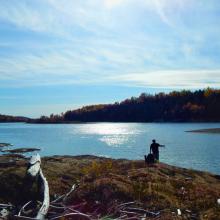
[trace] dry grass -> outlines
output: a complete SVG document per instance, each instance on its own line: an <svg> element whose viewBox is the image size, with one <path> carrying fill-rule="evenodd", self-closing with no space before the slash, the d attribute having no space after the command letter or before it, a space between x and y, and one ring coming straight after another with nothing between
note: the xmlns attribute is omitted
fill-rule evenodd
<svg viewBox="0 0 220 220"><path fill-rule="evenodd" d="M79 184L78 188L72 193L66 201L66 203L71 205L86 201L90 204L99 203L103 204L100 214L103 216L109 215L109 210L113 203L119 203L133 201L137 201L140 207L150 211L161 211L160 219L190 219L213 220L220 219L220 208L217 204L217 199L220 198L220 177L205 172L201 172L179 168L163 164L158 164L148 167L141 161L115 160L90 156L66 157L53 157L43 158L42 162L43 166L43 171L49 182L51 198L56 194L62 194L69 191L70 187L75 183ZM24 159L20 159L17 166L0 168L0 202L23 203L25 198L21 196L24 179L26 165ZM176 212L179 207L182 212L182 216L177 216Z"/></svg>

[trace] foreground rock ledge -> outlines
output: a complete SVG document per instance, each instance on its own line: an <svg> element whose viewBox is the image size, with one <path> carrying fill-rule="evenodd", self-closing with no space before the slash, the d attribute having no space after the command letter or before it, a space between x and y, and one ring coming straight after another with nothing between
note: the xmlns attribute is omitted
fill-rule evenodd
<svg viewBox="0 0 220 220"><path fill-rule="evenodd" d="M220 196L220 176L204 172L197 171L171 166L161 163L150 166L146 166L144 161L134 161L121 159L117 160L92 156L60 156L46 157L42 158L42 169L49 183L51 199L68 192L74 183L78 186L68 197L65 202L67 205L80 204L86 201L88 210L91 211L95 204L102 204L100 211L100 216L106 216L114 203L122 203L134 201L138 203L140 208L154 212L160 211L160 216L156 219L202 219L215 220L219 219L220 213L220 206L216 203ZM28 189L24 187L24 181L28 159L14 155L8 156L0 156L0 203L10 203L18 207L37 197L36 188ZM178 217L178 209L182 211ZM145 219L152 219L150 216Z"/></svg>

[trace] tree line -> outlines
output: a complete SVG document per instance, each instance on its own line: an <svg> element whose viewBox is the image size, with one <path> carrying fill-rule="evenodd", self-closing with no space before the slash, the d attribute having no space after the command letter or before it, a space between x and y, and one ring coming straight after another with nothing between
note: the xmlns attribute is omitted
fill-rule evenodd
<svg viewBox="0 0 220 220"><path fill-rule="evenodd" d="M0 122L3 122L1 123L6 122L4 123L9 122L27 122L31 119L29 119L25 117L20 116L16 116L4 115L0 114Z"/></svg>
<svg viewBox="0 0 220 220"><path fill-rule="evenodd" d="M75 110L70 110L58 115L51 114L49 117L45 116L40 117L39 119L31 120L28 122L41 123L60 123L83 122L220 122L220 89L207 88L203 90L189 91L191 90L174 91L167 93L159 93L154 95L146 93L142 93L139 97L132 97L123 101L112 104L102 104L85 106Z"/></svg>

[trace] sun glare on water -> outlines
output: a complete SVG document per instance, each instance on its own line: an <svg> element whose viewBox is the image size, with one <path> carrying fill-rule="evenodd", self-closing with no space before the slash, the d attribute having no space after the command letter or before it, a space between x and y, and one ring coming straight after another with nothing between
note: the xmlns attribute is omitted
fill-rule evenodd
<svg viewBox="0 0 220 220"><path fill-rule="evenodd" d="M99 135L98 140L106 144L111 147L119 147L122 145L128 144L132 141L132 137L136 135L140 132L135 126L127 125L128 124L112 123L89 123L87 124L82 124L80 127L79 131L81 134L92 135Z"/></svg>

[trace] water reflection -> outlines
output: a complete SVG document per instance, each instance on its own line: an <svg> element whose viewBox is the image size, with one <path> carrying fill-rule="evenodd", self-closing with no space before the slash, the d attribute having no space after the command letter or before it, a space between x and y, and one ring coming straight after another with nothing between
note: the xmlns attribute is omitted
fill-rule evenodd
<svg viewBox="0 0 220 220"><path fill-rule="evenodd" d="M141 132L135 127L135 123L133 127L131 124L113 123L89 123L85 124L80 124L78 128L77 127L78 132L86 134L90 134L105 135L119 135L117 134L125 135L129 135L136 134L139 132Z"/></svg>
<svg viewBox="0 0 220 220"><path fill-rule="evenodd" d="M129 139L130 138L126 135L107 135L109 136L104 136L98 139L100 140L100 141L105 143L109 146L114 147L120 147L120 145L124 145L128 143Z"/></svg>
<svg viewBox="0 0 220 220"><path fill-rule="evenodd" d="M129 147L129 143L132 142L133 137L140 133L142 131L136 127L135 124L131 124L113 123L89 123L87 124L82 124L80 125L78 130L76 131L82 134L93 135L97 135L98 137L99 135L98 140L104 143L110 147L119 147L122 145Z"/></svg>
<svg viewBox="0 0 220 220"><path fill-rule="evenodd" d="M4 123L0 125L0 138L1 142L12 143L14 144L13 148L32 147L36 146L41 148L41 156L56 155L80 155L84 154L103 155L115 158L143 159L143 155L149 153L149 147L151 140L155 138L159 143L167 145L161 150L160 160L170 164L197 169L211 171L216 173L220 173L220 135L212 134L186 133L185 130L190 130L206 128L213 128L220 127L220 123L162 123L96 123L74 124L61 124L51 125L11 123L9 124Z"/></svg>

